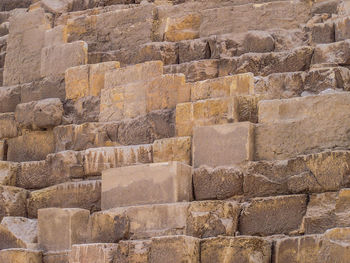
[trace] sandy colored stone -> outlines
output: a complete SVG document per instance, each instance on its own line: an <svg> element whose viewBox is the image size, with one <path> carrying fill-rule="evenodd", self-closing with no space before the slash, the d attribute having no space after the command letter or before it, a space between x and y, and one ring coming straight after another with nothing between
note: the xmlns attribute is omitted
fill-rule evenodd
<svg viewBox="0 0 350 263"><path fill-rule="evenodd" d="M0 90L0 112L14 112L16 107L21 101L21 87L17 85L17 86L2 87Z"/></svg>
<svg viewBox="0 0 350 263"><path fill-rule="evenodd" d="M61 208L76 208L87 209L92 212L99 211L100 209L101 182L98 180L91 180L89 181L73 182L69 182L53 186L39 190L31 192L28 198L27 202L28 216L32 218L37 216L39 209L54 207Z"/></svg>
<svg viewBox="0 0 350 263"><path fill-rule="evenodd" d="M115 255L113 263L130 263L128 262L138 263L149 262L149 257L151 242L151 240L129 240L127 241L120 241L118 244L117 254Z"/></svg>
<svg viewBox="0 0 350 263"><path fill-rule="evenodd" d="M119 244L103 243L98 243L96 244L73 245L72 247L72 251L70 253L69 259L69 263L78 263L82 262L91 263L113 263L114 255L116 254Z"/></svg>
<svg viewBox="0 0 350 263"><path fill-rule="evenodd" d="M0 185L3 185L16 186L16 181L18 173L19 166L18 163L2 161L0 161ZM1 145L0 147L1 149Z"/></svg>
<svg viewBox="0 0 350 263"><path fill-rule="evenodd" d="M1 250L0 253L0 258L1 262L6 263L42 263L42 252L40 251L35 250L19 249L7 249L5 250Z"/></svg>
<svg viewBox="0 0 350 263"><path fill-rule="evenodd" d="M226 260L233 262L240 262L244 263L257 262L266 263L271 262L271 243L267 241L260 237L253 237L244 236L240 237L221 237L205 239L201 241L201 255L200 262L206 263L215 262L223 262Z"/></svg>
<svg viewBox="0 0 350 263"><path fill-rule="evenodd" d="M6 161L7 159L7 144L6 140L0 140L0 161Z"/></svg>
<svg viewBox="0 0 350 263"><path fill-rule="evenodd" d="M192 170L190 166L176 162L170 162L168 163L160 163L132 166L109 169L102 172L102 189L101 206L103 210L117 207L126 206L150 204L163 203L171 203L187 201L193 200L192 187Z"/></svg>
<svg viewBox="0 0 350 263"><path fill-rule="evenodd" d="M14 114L12 113L4 113L0 114L0 139L5 138L9 138L16 137L18 133L18 129L17 125L15 121Z"/></svg>
<svg viewBox="0 0 350 263"><path fill-rule="evenodd" d="M37 243L37 220L33 219L29 219L24 217L4 217L1 222L1 225L13 233L16 237L22 241L27 244L27 247L34 243Z"/></svg>
<svg viewBox="0 0 350 263"><path fill-rule="evenodd" d="M59 76L63 75L68 68L81 65L87 63L87 55L88 49L87 44L83 41L76 41L76 42L60 44L46 47L43 48L41 54L41 69L40 71L41 77L55 76Z"/></svg>
<svg viewBox="0 0 350 263"><path fill-rule="evenodd" d="M66 251L55 251L45 252L43 255L43 263L55 263L59 262L68 263L69 261L69 251L65 250Z"/></svg>
<svg viewBox="0 0 350 263"><path fill-rule="evenodd" d="M53 27L55 28L50 29L45 32L45 47L60 44L67 43L67 36L65 30L67 29L62 25L58 26Z"/></svg>
<svg viewBox="0 0 350 263"><path fill-rule="evenodd" d="M348 40L343 40L345 41L334 42L336 43L324 44L320 44L315 47L314 53L312 61L313 64L330 63L334 63L339 64L346 65L350 63L350 41Z"/></svg>
<svg viewBox="0 0 350 263"><path fill-rule="evenodd" d="M83 161L85 175L101 175L101 171L111 168L141 164L152 163L152 145L148 144L143 145L112 147L93 148L83 151L82 154L84 162Z"/></svg>
<svg viewBox="0 0 350 263"><path fill-rule="evenodd" d="M190 14L180 17L172 18L170 17L167 19L166 26L164 34L164 38L166 41L177 42L183 40L199 38L199 31L201 20L201 19L200 15L193 13L194 14Z"/></svg>
<svg viewBox="0 0 350 263"><path fill-rule="evenodd" d="M23 188L28 189L38 189L46 187L50 185L51 184L45 183L50 180L47 178L51 175L49 175L49 168L45 160L43 161L21 162L19 166L19 171L16 178L16 185Z"/></svg>
<svg viewBox="0 0 350 263"><path fill-rule="evenodd" d="M243 194L243 173L238 169L234 167L216 167L218 168L200 167L202 168L195 169L193 175L193 183L194 193L196 200L226 199L227 198Z"/></svg>
<svg viewBox="0 0 350 263"><path fill-rule="evenodd" d="M21 188L10 186L4 186L0 185L0 219L1 219L6 216L20 216L24 217L27 215L26 204L26 200L28 195L28 191Z"/></svg>
<svg viewBox="0 0 350 263"><path fill-rule="evenodd" d="M71 249L73 244L86 243L88 239L88 231L87 229L90 212L88 210L72 208L68 209L52 208L38 210L38 241L40 248L46 251L54 251L67 250Z"/></svg>
<svg viewBox="0 0 350 263"><path fill-rule="evenodd" d="M199 167L202 165L206 165L214 167L225 165L237 164L245 161L252 160L253 156L253 137L254 127L251 123L245 122L240 123L221 125L197 127L194 129L193 142L193 164L195 168ZM208 138L212 138L209 141Z"/></svg>
<svg viewBox="0 0 350 263"><path fill-rule="evenodd" d="M251 201L243 206L240 218L239 232L244 235L255 235L266 236L276 234L286 234L298 230L302 222L303 216L306 212L306 195L291 195L289 196L282 196L252 199ZM293 213L293 217L289 216Z"/></svg>
<svg viewBox="0 0 350 263"><path fill-rule="evenodd" d="M15 161L19 162L23 161L27 161L44 160L48 154L54 152L54 137L52 131L37 131L33 132L27 133L21 136L7 140L8 145L7 160L10 161Z"/></svg>
<svg viewBox="0 0 350 263"><path fill-rule="evenodd" d="M191 154L192 142L191 137L176 137L172 138L167 138L154 141L153 146L153 162L157 163L160 162L175 161L182 162L189 165L191 164Z"/></svg>
<svg viewBox="0 0 350 263"><path fill-rule="evenodd" d="M199 262L200 254L200 246L199 239L193 237L183 236L178 236L174 237L164 237L152 238L151 248L150 253L150 261L156 263L166 262L172 263L179 262L189 262L194 263Z"/></svg>
<svg viewBox="0 0 350 263"><path fill-rule="evenodd" d="M106 63L93 64L74 67L67 69L65 74L66 90L66 98L76 100L83 97L88 96L99 96L101 91L104 87L104 80L105 72L114 69L119 68L119 62L104 62Z"/></svg>

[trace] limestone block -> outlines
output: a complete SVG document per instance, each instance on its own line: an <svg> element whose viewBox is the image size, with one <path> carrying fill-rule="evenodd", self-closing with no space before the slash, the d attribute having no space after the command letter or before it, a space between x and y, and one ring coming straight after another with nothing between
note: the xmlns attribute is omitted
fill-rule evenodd
<svg viewBox="0 0 350 263"><path fill-rule="evenodd" d="M346 133L346 128L347 124L350 120L345 113L349 105L348 101L350 97L348 93L342 93L338 94L332 94L277 101L265 102L260 105L267 105L260 110L260 116L259 120L267 121L255 127L255 142L256 160L263 160L284 159L293 157L297 155L311 153L313 152L336 147L348 147L348 139ZM281 113L272 113L268 108L276 106L274 109L283 110ZM278 122L271 122L272 116ZM336 104L337 107L330 106ZM327 134L323 133L327 129ZM314 140L310 140L311 136Z"/></svg>
<svg viewBox="0 0 350 263"><path fill-rule="evenodd" d="M21 136L7 140L8 145L7 160L12 161L16 161L20 162L23 161L27 161L44 160L48 154L54 152L54 137L52 131L37 131L33 132L27 133Z"/></svg>
<svg viewBox="0 0 350 263"><path fill-rule="evenodd" d="M74 100L87 96L99 96L101 91L104 87L105 72L114 69L119 68L119 62L105 62L103 63L86 65L75 67L70 68L66 70L65 74L66 90L66 98Z"/></svg>
<svg viewBox="0 0 350 263"><path fill-rule="evenodd" d="M43 188L49 186L49 184L45 182L49 181L48 177L50 176L49 173L49 168L45 160L43 161L21 162L19 165L19 170L16 179L16 186L21 187L27 189L38 189Z"/></svg>
<svg viewBox="0 0 350 263"><path fill-rule="evenodd" d="M212 98L227 97L237 95L248 95L254 93L254 78L253 74L249 73L240 74L231 76L227 76L213 79L196 82L194 82L191 88L191 101L203 100Z"/></svg>
<svg viewBox="0 0 350 263"><path fill-rule="evenodd" d="M38 241L40 248L46 251L54 251L67 250L71 249L73 244L86 243L88 238L88 222L90 214L88 210L72 208L68 209L52 208L38 210Z"/></svg>
<svg viewBox="0 0 350 263"><path fill-rule="evenodd" d="M2 87L0 90L0 111L1 113L6 112L14 112L16 107L21 101L21 87L19 86L11 86L9 87Z"/></svg>
<svg viewBox="0 0 350 263"><path fill-rule="evenodd" d="M0 238L0 244L1 249L12 248L29 248L33 247L33 243L37 243L37 220L29 219L22 217L4 217L1 222L0 227L1 231L5 235ZM1 241L6 241L2 243ZM15 241L15 243L12 242ZM7 231L7 236L6 234Z"/></svg>
<svg viewBox="0 0 350 263"><path fill-rule="evenodd" d="M9 11L18 8L26 8L30 6L31 2L30 0L14 0L16 1L10 0L4 0L6 1L2 1L0 5L0 10L3 11Z"/></svg>
<svg viewBox="0 0 350 263"><path fill-rule="evenodd" d="M196 168L202 165L206 165L214 167L225 165L237 164L246 161L252 160L253 156L253 139L254 127L251 123L245 122L240 123L221 125L197 127L194 129L193 142L193 166Z"/></svg>
<svg viewBox="0 0 350 263"><path fill-rule="evenodd" d="M264 236L276 234L289 233L298 230L302 222L303 216L306 212L306 195L291 195L289 196L282 196L253 199L250 203L245 205L242 209L243 209L240 219L239 232L244 235L257 235ZM289 216L293 213L293 217Z"/></svg>
<svg viewBox="0 0 350 263"><path fill-rule="evenodd" d="M192 136L193 130L196 127L213 125L226 124L231 122L238 121L237 110L237 101L233 96L228 98L222 98L202 100L194 102L177 104L176 109L176 132L177 136Z"/></svg>
<svg viewBox="0 0 350 263"><path fill-rule="evenodd" d="M164 64L165 65L175 64L177 61L177 54L178 52L177 47L177 43L167 42L149 42L151 43L146 43L140 46L135 59L136 59L135 63L137 63L149 61L161 60ZM127 56L126 60L128 59L133 59L133 57ZM131 63L127 63L127 60L124 64L133 64Z"/></svg>
<svg viewBox="0 0 350 263"><path fill-rule="evenodd" d="M0 258L1 262L6 263L42 263L42 252L40 251L35 250L19 249L6 249L0 251Z"/></svg>
<svg viewBox="0 0 350 263"><path fill-rule="evenodd" d="M349 29L350 21L349 17L343 17L336 20L335 20L334 24L335 28L335 41L337 42L348 39L350 38L350 31Z"/></svg>
<svg viewBox="0 0 350 263"><path fill-rule="evenodd" d="M87 63L87 56L88 49L87 44L83 41L77 41L75 42L55 45L43 48L41 54L41 69L40 71L41 77L55 76L59 76L63 75L68 68L81 65Z"/></svg>
<svg viewBox="0 0 350 263"><path fill-rule="evenodd" d="M239 169L232 167L216 167L218 168L200 167L202 168L195 169L193 175L193 185L194 193L196 200L224 199L243 194L243 173Z"/></svg>
<svg viewBox="0 0 350 263"><path fill-rule="evenodd" d="M180 73L185 75L187 82L193 82L216 78L220 75L218 70L219 64L219 60L213 59L206 59L208 60L193 61L180 64L169 65L164 67L164 74L176 74ZM230 74L225 74L228 75Z"/></svg>
<svg viewBox="0 0 350 263"><path fill-rule="evenodd" d="M183 63L198 60L206 59L210 59L211 57L211 51L209 43L207 38L204 38L200 39L186 40L178 42L178 54L179 60L178 58L180 64ZM174 64L176 63L171 63Z"/></svg>
<svg viewBox="0 0 350 263"><path fill-rule="evenodd" d="M7 144L6 140L0 140L0 161L4 161L7 160Z"/></svg>
<svg viewBox="0 0 350 263"><path fill-rule="evenodd" d="M315 47L314 54L312 59L312 63L314 64L329 63L334 63L339 64L346 65L350 63L350 40L344 40L346 41L341 41L333 43L327 44L320 44Z"/></svg>
<svg viewBox="0 0 350 263"><path fill-rule="evenodd" d="M201 262L205 263L216 262L224 262L225 260L229 260L232 262L240 262L245 263L252 262L257 261L255 262L267 263L271 261L271 243L264 239L260 237L219 237L215 238L204 239L201 243Z"/></svg>
<svg viewBox="0 0 350 263"><path fill-rule="evenodd" d="M18 129L17 125L15 121L15 117L13 113L0 113L0 139L5 138L9 138L16 137L18 133Z"/></svg>
<svg viewBox="0 0 350 263"><path fill-rule="evenodd" d="M142 241L136 240L130 240L126 241L120 241L118 244L118 248L116 256L115 254L114 262L112 263L125 262L132 262L136 263L149 262L149 257L151 242L151 240L140 240Z"/></svg>
<svg viewBox="0 0 350 263"><path fill-rule="evenodd" d="M99 243L95 244L73 245L69 257L69 263L78 263L82 262L91 263L113 263L114 256L117 252L118 244L104 243Z"/></svg>
<svg viewBox="0 0 350 263"><path fill-rule="evenodd" d="M134 118L151 112L155 110L175 108L176 104L190 100L190 91L185 83L185 79L183 75L163 75L153 79L136 82L118 86L111 88L106 88L101 91L101 101L99 121L116 121L129 118Z"/></svg>
<svg viewBox="0 0 350 263"><path fill-rule="evenodd" d="M4 161L0 161L0 185L4 185L15 186L18 173L19 166L18 163L8 162ZM0 147L1 149L1 145Z"/></svg>
<svg viewBox="0 0 350 263"><path fill-rule="evenodd" d="M167 138L154 141L153 146L153 162L157 163L160 162L175 161L182 162L189 165L191 164L191 156L192 142L191 137L176 137L172 138Z"/></svg>
<svg viewBox="0 0 350 263"><path fill-rule="evenodd" d="M167 262L171 263L180 262L188 262L195 263L199 262L200 256L200 244L199 239L193 237L183 236L171 236L167 237L162 237L152 238L152 241L150 253L150 261L156 263Z"/></svg>
<svg viewBox="0 0 350 263"><path fill-rule="evenodd" d="M90 180L92 181L69 182L53 186L39 190L31 192L28 198L27 204L28 212L28 217L37 217L38 209L54 207L61 208L78 208L87 209L92 212L101 210L100 209L101 182L97 180Z"/></svg>
<svg viewBox="0 0 350 263"><path fill-rule="evenodd" d="M143 145L130 146L110 147L105 147L85 150L82 154L84 162L84 171L85 175L101 175L101 171L111 168L134 165L139 164L152 163L152 145L147 144Z"/></svg>
<svg viewBox="0 0 350 263"><path fill-rule="evenodd" d="M50 23L43 9L37 9L30 12L19 13L10 17L10 30L7 48L4 71L4 85L7 86L17 84L30 82L40 78L41 58L41 53L44 46L45 38L45 30L50 29L51 27Z"/></svg>
<svg viewBox="0 0 350 263"><path fill-rule="evenodd" d="M102 172L102 189L101 206L103 210L117 207L126 206L163 203L171 203L189 201L193 200L192 189L192 170L190 166L176 162L171 162L167 163L158 163L123 167L106 170Z"/></svg>
<svg viewBox="0 0 350 263"><path fill-rule="evenodd" d="M199 32L201 21L201 16L198 14L194 13L183 16L173 18L169 17L166 22L166 26L164 34L164 38L166 41L177 42L183 40L199 38Z"/></svg>
<svg viewBox="0 0 350 263"><path fill-rule="evenodd" d="M46 31L45 34L45 47L52 46L54 45L67 43L67 41L66 28L62 25L60 25Z"/></svg>
<svg viewBox="0 0 350 263"><path fill-rule="evenodd" d="M310 25L309 31L310 29L310 39L312 43L317 43L315 44L322 43L330 43L335 42L334 38L335 34L334 23L332 22L324 23L316 23L311 26Z"/></svg>
<svg viewBox="0 0 350 263"><path fill-rule="evenodd" d="M335 228L329 230L325 232L323 239L322 248L319 259L325 259L325 263L337 262L344 263L348 261L350 257L349 249L350 243L349 244L350 236L350 228Z"/></svg>
<svg viewBox="0 0 350 263"><path fill-rule="evenodd" d="M45 252L43 255L43 263L58 263L56 262L68 263L69 261L69 251L65 250L66 251L55 251Z"/></svg>
<svg viewBox="0 0 350 263"><path fill-rule="evenodd" d="M26 206L26 200L29 192L21 188L10 186L4 186L0 185L0 219L1 219L6 216L20 216L24 217L27 215Z"/></svg>

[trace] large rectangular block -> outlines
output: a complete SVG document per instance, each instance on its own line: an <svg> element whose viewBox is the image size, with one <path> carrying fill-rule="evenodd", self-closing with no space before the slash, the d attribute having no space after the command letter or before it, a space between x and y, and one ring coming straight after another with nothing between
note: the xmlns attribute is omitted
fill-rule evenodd
<svg viewBox="0 0 350 263"><path fill-rule="evenodd" d="M13 113L4 113L0 114L0 139L5 138L9 138L16 137L18 133L18 129L17 124L15 120L14 115Z"/></svg>
<svg viewBox="0 0 350 263"><path fill-rule="evenodd" d="M88 225L90 213L88 210L71 208L70 209L50 208L45 209L40 209L38 212L38 241L40 248L46 251L51 251L70 250L73 244L86 243L88 239Z"/></svg>
<svg viewBox="0 0 350 263"><path fill-rule="evenodd" d="M193 83L191 87L191 101L203 100L213 98L227 97L237 95L248 95L254 93L254 77L252 73L246 73L230 76L228 76L212 79L196 82Z"/></svg>
<svg viewBox="0 0 350 263"><path fill-rule="evenodd" d="M350 122L350 118L346 113L350 108L350 93L337 93L333 94L305 97L279 101L279 100L268 101L260 103L259 119L263 122L255 127L255 159L260 160L287 159L298 155L311 153L325 149L340 147L348 148L350 144L347 133Z"/></svg>
<svg viewBox="0 0 350 263"><path fill-rule="evenodd" d="M190 201L193 199L192 188L192 170L190 166L176 162L171 162L167 163L160 163L123 167L106 170L102 172L102 192L101 205L103 210L123 206L163 203L170 203L186 201Z"/></svg>
<svg viewBox="0 0 350 263"><path fill-rule="evenodd" d="M17 86L3 87L0 88L0 111L1 113L6 112L14 112L16 107L21 101L21 88L18 84Z"/></svg>
<svg viewBox="0 0 350 263"><path fill-rule="evenodd" d="M41 251L26 249L6 249L0 251L0 261L3 263L42 263L42 253Z"/></svg>
<svg viewBox="0 0 350 263"><path fill-rule="evenodd" d="M52 131L37 131L35 132L26 133L21 136L7 140L8 144L7 160L12 161L22 162L23 161L27 161L44 160L49 153L53 153L55 145L54 144L54 137Z"/></svg>
<svg viewBox="0 0 350 263"><path fill-rule="evenodd" d="M314 54L312 60L312 64L333 63L347 65L350 63L350 40L346 40L332 43L328 44L320 44L315 47Z"/></svg>
<svg viewBox="0 0 350 263"><path fill-rule="evenodd" d="M83 97L88 96L99 96L102 89L104 88L105 72L111 70L121 67L120 66L119 62L104 62L106 63L84 65L67 69L65 73L65 78L66 86L65 84L66 94L66 99L76 100Z"/></svg>
<svg viewBox="0 0 350 263"><path fill-rule="evenodd" d="M27 215L26 206L26 200L28 196L28 191L24 189L16 187L10 186L4 186L0 185L0 219L1 221L3 217L8 216L19 216L24 217Z"/></svg>
<svg viewBox="0 0 350 263"><path fill-rule="evenodd" d="M19 164L17 163L2 161L0 161L0 185L6 185L15 186L16 184L16 180L19 167Z"/></svg>
<svg viewBox="0 0 350 263"><path fill-rule="evenodd" d="M30 12L19 13L11 17L9 35L4 70L4 85L7 86L17 84L30 82L40 78L41 58L41 53L45 40L45 30L51 28L50 22L43 9L39 8Z"/></svg>
<svg viewBox="0 0 350 263"><path fill-rule="evenodd" d="M70 43L60 44L43 48L41 54L41 68L40 72L42 77L55 76L59 76L63 75L68 68L85 64L87 63L88 55L88 48L87 44L83 41L75 41L77 42Z"/></svg>
<svg viewBox="0 0 350 263"><path fill-rule="evenodd" d="M167 138L154 141L153 145L153 162L157 163L160 162L176 161L185 163L186 164L191 165L191 159L192 141L191 137L175 137L171 138Z"/></svg>
<svg viewBox="0 0 350 263"><path fill-rule="evenodd" d="M198 167L202 165L206 165L214 167L219 166L236 164L253 159L254 151L254 125L248 122L222 125L197 127L194 129L193 142L193 163L194 167Z"/></svg>
<svg viewBox="0 0 350 263"><path fill-rule="evenodd" d="M89 263L113 263L114 257L117 252L118 244L106 243L98 243L94 244L73 245L69 257L69 263L82 263L80 262Z"/></svg>

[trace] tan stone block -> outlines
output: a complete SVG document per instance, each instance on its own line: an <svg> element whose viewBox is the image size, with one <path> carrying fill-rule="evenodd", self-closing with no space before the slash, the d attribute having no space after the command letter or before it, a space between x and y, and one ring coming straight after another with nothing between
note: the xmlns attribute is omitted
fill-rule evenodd
<svg viewBox="0 0 350 263"><path fill-rule="evenodd" d="M27 201L28 217L37 217L38 209L54 207L61 208L78 208L87 209L93 212L100 210L101 182L97 180L90 180L92 181L69 182L53 186L39 190L31 192Z"/></svg>
<svg viewBox="0 0 350 263"><path fill-rule="evenodd" d="M306 208L307 204L305 195L291 195L289 196L282 196L252 199L252 201L244 206L240 219L239 232L244 235L257 235L264 236L276 234L288 234L299 229L302 222L303 216L306 212ZM293 217L289 216L293 213Z"/></svg>
<svg viewBox="0 0 350 263"><path fill-rule="evenodd" d="M0 90L0 112L14 112L16 107L21 101L21 87L22 86L18 85L17 86L3 87Z"/></svg>
<svg viewBox="0 0 350 263"><path fill-rule="evenodd" d="M214 125L231 123L238 120L236 109L236 102L235 98L232 97L228 98L222 98L202 100L194 102L184 103L176 105L176 130L177 136L192 136L193 131L194 127Z"/></svg>
<svg viewBox="0 0 350 263"><path fill-rule="evenodd" d="M191 152L192 142L191 137L176 137L174 138L170 138L162 139L154 141L153 146L153 162L157 163L158 162L176 161L191 165Z"/></svg>
<svg viewBox="0 0 350 263"><path fill-rule="evenodd" d="M173 18L169 17L166 22L166 26L164 34L164 38L166 41L177 42L183 40L199 38L199 32L201 21L201 17L199 14L193 13L194 14L189 14L184 16Z"/></svg>
<svg viewBox="0 0 350 263"><path fill-rule="evenodd" d="M192 187L192 170L190 166L176 162L171 162L167 163L158 163L123 167L106 170L102 172L102 192L101 205L103 210L116 207L138 205L164 203L171 203L189 201L193 200Z"/></svg>
<svg viewBox="0 0 350 263"><path fill-rule="evenodd" d="M45 252L43 255L43 263L69 263L69 251L65 250L67 251L58 251L60 252L55 251L49 252Z"/></svg>
<svg viewBox="0 0 350 263"><path fill-rule="evenodd" d="M11 232L16 239L25 244L24 248L30 248L34 246L37 241L37 220L33 219L29 219L24 217L4 217L1 222L0 226ZM12 248L9 245L8 248Z"/></svg>
<svg viewBox="0 0 350 263"><path fill-rule="evenodd" d="M198 167L202 165L206 165L214 167L225 165L237 164L246 161L252 160L254 152L253 138L254 128L253 124L246 122L222 125L197 127L194 129L193 144L193 163L194 167Z"/></svg>
<svg viewBox="0 0 350 263"><path fill-rule="evenodd" d="M343 263L348 262L350 258L350 254L349 250L350 246L350 228L335 228L325 232L323 239L322 247L321 252L319 256L319 263L322 259L326 263L336 262Z"/></svg>
<svg viewBox="0 0 350 263"><path fill-rule="evenodd" d="M41 251L22 249L7 249L5 250L1 250L0 253L0 261L3 263L42 263L42 253Z"/></svg>
<svg viewBox="0 0 350 263"><path fill-rule="evenodd" d="M46 161L35 161L31 162L21 162L19 165L19 170L16 179L16 185L23 188L28 189L38 189L50 186L50 184L46 182L50 181L49 169L47 164Z"/></svg>
<svg viewBox="0 0 350 263"><path fill-rule="evenodd" d="M167 262L172 263L179 262L183 262L198 263L200 258L200 244L199 239L193 237L185 236L169 236L167 237L162 237L152 238L152 241L150 255L150 261L156 263Z"/></svg>
<svg viewBox="0 0 350 263"><path fill-rule="evenodd" d="M3 140L0 140L0 161L4 161L7 160L7 151L8 147L7 145L7 141Z"/></svg>
<svg viewBox="0 0 350 263"><path fill-rule="evenodd" d="M28 194L28 191L21 188L10 186L4 186L0 185L0 219L1 219L6 216L20 216L25 217L27 214L26 206L26 202Z"/></svg>
<svg viewBox="0 0 350 263"><path fill-rule="evenodd" d="M16 137L18 133L18 129L16 121L13 113L4 113L0 114L0 139L5 138L9 138Z"/></svg>
<svg viewBox="0 0 350 263"><path fill-rule="evenodd" d="M212 98L227 97L237 95L248 95L254 93L254 77L252 73L245 73L231 76L227 76L213 79L196 82L194 82L191 88L191 101L202 100Z"/></svg>
<svg viewBox="0 0 350 263"><path fill-rule="evenodd" d="M117 252L118 244L104 243L95 244L73 245L69 257L69 263L78 263L82 262L87 263L113 263L114 256Z"/></svg>
<svg viewBox="0 0 350 263"><path fill-rule="evenodd" d="M41 54L41 77L55 76L59 76L63 75L68 68L80 65L86 64L88 56L88 48L87 44L83 41L77 41L75 42L55 45L43 48Z"/></svg>
<svg viewBox="0 0 350 263"><path fill-rule="evenodd" d="M225 262L225 260L229 262L236 262L245 263L256 262L267 263L271 262L271 243L264 239L260 237L220 237L216 238L212 238L201 240L201 263L221 262Z"/></svg>
<svg viewBox="0 0 350 263"><path fill-rule="evenodd" d="M151 242L151 240L134 240L136 241L130 240L132 241L120 241L118 244L118 250L113 263L140 263L149 262L149 257Z"/></svg>
<svg viewBox="0 0 350 263"><path fill-rule="evenodd" d="M0 161L0 185L4 185L15 186L16 184L17 175L19 167L18 163L8 162L4 161Z"/></svg>
<svg viewBox="0 0 350 263"><path fill-rule="evenodd" d="M46 31L45 34L45 47L52 46L54 45L67 43L67 35L65 31L66 29L66 27L62 25L60 25Z"/></svg>
<svg viewBox="0 0 350 263"><path fill-rule="evenodd" d="M86 243L88 239L88 224L90 213L88 210L72 208L68 209L52 208L38 210L38 241L40 248L46 251L51 251L70 250L73 244Z"/></svg>
<svg viewBox="0 0 350 263"><path fill-rule="evenodd" d="M26 133L21 136L7 140L8 145L7 160L10 161L16 161L20 162L27 161L44 160L48 154L54 152L54 137L52 131L36 131L34 132Z"/></svg>
<svg viewBox="0 0 350 263"><path fill-rule="evenodd" d="M86 150L82 152L84 163L84 171L85 175L101 175L102 171L107 169L119 167L139 164L152 163L152 145L145 144L143 145L129 146L111 147L107 147L91 149Z"/></svg>

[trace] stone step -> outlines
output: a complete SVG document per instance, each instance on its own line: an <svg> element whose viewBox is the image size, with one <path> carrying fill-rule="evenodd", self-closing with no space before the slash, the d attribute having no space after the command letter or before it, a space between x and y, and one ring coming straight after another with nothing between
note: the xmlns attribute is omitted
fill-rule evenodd
<svg viewBox="0 0 350 263"><path fill-rule="evenodd" d="M312 64L330 63L334 63L342 66L346 66L349 65L350 61L350 40L348 39L346 40L328 44L322 44L316 45L314 52L314 54L312 60Z"/></svg>
<svg viewBox="0 0 350 263"><path fill-rule="evenodd" d="M27 198L29 194L30 193L26 190L21 188L10 186L6 186L0 185L0 219L1 221L3 217L10 216L27 217L26 202Z"/></svg>
<svg viewBox="0 0 350 263"><path fill-rule="evenodd" d="M102 185L101 206L102 210L127 206L153 204L182 202L193 200L192 187L192 167L178 162L170 162L168 163L158 163L109 169L102 172Z"/></svg>
<svg viewBox="0 0 350 263"><path fill-rule="evenodd" d="M41 251L28 249L5 249L0 251L0 258L1 262L8 263L20 262L27 263L43 263L43 256Z"/></svg>

